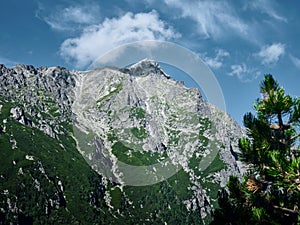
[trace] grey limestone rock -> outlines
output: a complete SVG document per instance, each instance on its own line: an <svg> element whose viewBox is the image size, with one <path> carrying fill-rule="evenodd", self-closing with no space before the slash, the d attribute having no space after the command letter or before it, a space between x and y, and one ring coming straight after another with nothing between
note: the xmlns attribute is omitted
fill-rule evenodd
<svg viewBox="0 0 300 225"><path fill-rule="evenodd" d="M23 124L24 125L30 126L31 128L32 124L32 121L31 121L25 116L24 111L23 109L19 107L14 107L16 108L11 108L10 113L11 113L13 118L17 121Z"/></svg>

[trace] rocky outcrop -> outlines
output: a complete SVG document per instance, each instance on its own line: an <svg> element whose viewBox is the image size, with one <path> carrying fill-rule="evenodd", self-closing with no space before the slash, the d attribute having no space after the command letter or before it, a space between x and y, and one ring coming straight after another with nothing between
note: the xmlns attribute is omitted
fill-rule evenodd
<svg viewBox="0 0 300 225"><path fill-rule="evenodd" d="M67 131L62 130L60 123L65 122L71 123L72 112L71 108L74 98L75 77L78 72L71 72L62 67L54 67L48 68L44 67L36 68L30 65L17 65L12 68L7 68L3 65L0 65L0 98L13 102L18 105L23 106L11 108L10 112L13 118L24 125L36 127L51 137L56 138L58 134L62 134Z"/></svg>
<svg viewBox="0 0 300 225"><path fill-rule="evenodd" d="M9 100L15 101L24 104L25 108L30 105L33 114L37 106L42 111L47 110L47 101L51 101L58 106L64 117L71 113L71 107L74 95L73 90L75 83L74 76L75 74L62 67L55 67L47 68L45 67L35 68L29 65L18 65L13 68L7 68L3 65L0 65L0 96L3 96Z"/></svg>
<svg viewBox="0 0 300 225"><path fill-rule="evenodd" d="M23 124L24 125L30 126L31 128L32 124L32 121L31 121L25 116L24 111L23 109L19 107L14 107L16 108L11 108L10 113L11 113L13 118L17 121Z"/></svg>
<svg viewBox="0 0 300 225"><path fill-rule="evenodd" d="M127 68L121 68L120 71L124 73L129 74L133 76L147 76L152 75L159 76L163 76L168 79L171 78L168 74L165 73L157 62L153 60L147 59L145 59Z"/></svg>

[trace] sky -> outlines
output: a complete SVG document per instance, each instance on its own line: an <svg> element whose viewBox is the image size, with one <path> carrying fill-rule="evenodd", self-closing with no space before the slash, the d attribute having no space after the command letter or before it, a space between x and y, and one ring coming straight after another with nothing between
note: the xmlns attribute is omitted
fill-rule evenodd
<svg viewBox="0 0 300 225"><path fill-rule="evenodd" d="M25 1L13 0L1 1L0 26L0 64L4 64L8 67L12 67L17 64L28 64L36 67L45 66L63 66L71 70L75 69L84 70L88 68L90 64L100 56L121 45L137 41L154 40L171 42L188 49L200 57L208 66L215 76L222 90L225 99L226 111L241 125L244 113L254 110L252 106L256 99L260 97L259 90L259 85L265 74L272 74L285 89L287 93L295 97L300 95L300 2L295 0L286 1L266 0L238 1L192 0L188 1L170 0L106 0L29 0ZM188 85L194 86L191 81L187 78Z"/></svg>

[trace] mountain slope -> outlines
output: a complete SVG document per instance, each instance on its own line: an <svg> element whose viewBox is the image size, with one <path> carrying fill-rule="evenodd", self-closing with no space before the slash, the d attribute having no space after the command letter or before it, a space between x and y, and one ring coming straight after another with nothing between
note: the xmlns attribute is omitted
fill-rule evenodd
<svg viewBox="0 0 300 225"><path fill-rule="evenodd" d="M45 223L61 220L65 223L144 224L201 224L208 221L211 209L216 206L217 190L226 183L227 178L232 174L240 175L239 168L232 152L244 131L228 115L203 100L198 90L185 88L183 84L177 82L164 72L156 62L149 60L144 60L127 68L106 68L83 72L66 70L60 67L37 69L31 66L19 65L11 69L0 65L0 116L0 140L1 164L0 209L2 221L22 223L21 221Z"/></svg>

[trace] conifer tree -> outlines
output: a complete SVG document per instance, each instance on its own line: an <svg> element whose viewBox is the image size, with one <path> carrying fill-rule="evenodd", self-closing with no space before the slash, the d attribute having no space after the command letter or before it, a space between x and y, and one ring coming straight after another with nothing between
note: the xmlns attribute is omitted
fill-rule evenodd
<svg viewBox="0 0 300 225"><path fill-rule="evenodd" d="M271 75L266 75L260 86L261 97L255 102L254 107L257 115L248 112L244 117L244 124L247 129L247 136L240 139L239 144L241 152L240 159L248 165L249 169L240 182L237 177L231 177L227 186L227 190L224 189L219 192L219 208L214 211L212 224L300 224L299 208L300 206L300 157L299 138L300 134L299 130L300 120L300 98L293 98L285 93L285 91Z"/></svg>

